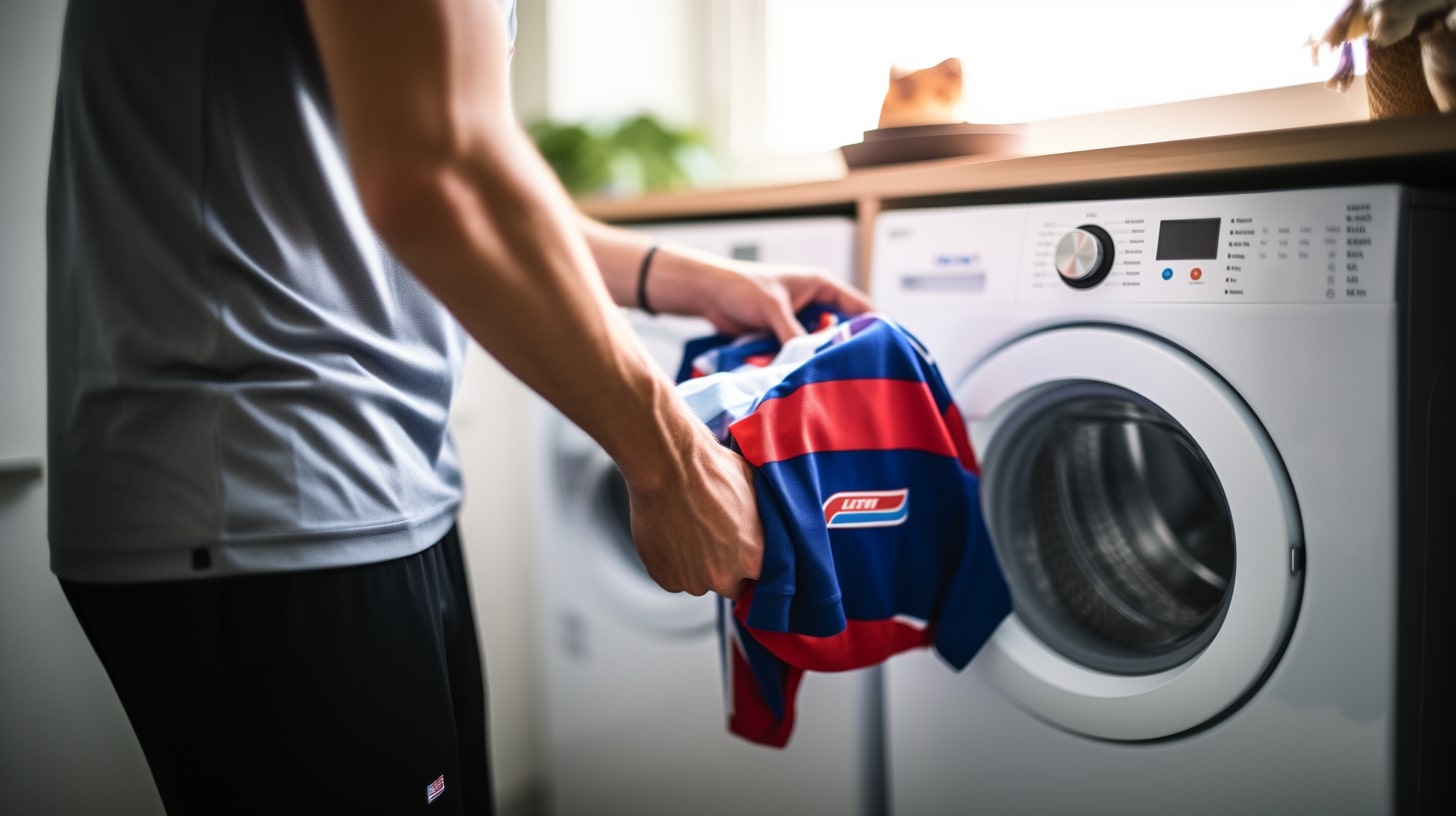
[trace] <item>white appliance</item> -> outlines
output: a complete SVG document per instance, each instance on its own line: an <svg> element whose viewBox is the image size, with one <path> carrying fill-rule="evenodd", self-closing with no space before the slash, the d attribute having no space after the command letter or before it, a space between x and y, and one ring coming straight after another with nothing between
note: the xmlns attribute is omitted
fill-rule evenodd
<svg viewBox="0 0 1456 816"><path fill-rule="evenodd" d="M876 224L872 296L934 353L964 415L982 466L982 503L1016 607L969 668L958 675L926 653L898 657L885 670L890 809L897 814L1056 814L1405 813L1428 801L1445 770L1432 757L1449 733L1449 627L1434 611L1449 607L1451 516L1446 499L1426 492L1450 477L1452 398L1449 237L1456 229L1456 203L1391 185L1209 196L887 211Z"/></svg>
<svg viewBox="0 0 1456 816"><path fill-rule="evenodd" d="M610 459L590 438L542 402L538 414L536 508L543 584L547 739L547 805L554 814L612 814L867 813L882 807L878 674L867 672L808 676L800 690L796 729L786 750L752 745L727 732L714 598L663 592L646 574L632 544L624 483ZM853 280L856 230L848 218L817 217L795 220L712 222L639 227L658 238L733 258L818 266L845 281ZM714 333L704 320L650 316L635 312L628 315L656 361L672 376L679 365L684 340Z"/></svg>

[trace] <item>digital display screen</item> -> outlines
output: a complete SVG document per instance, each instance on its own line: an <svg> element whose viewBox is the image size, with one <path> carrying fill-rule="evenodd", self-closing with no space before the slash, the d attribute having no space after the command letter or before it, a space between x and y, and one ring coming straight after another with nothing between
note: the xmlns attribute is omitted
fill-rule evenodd
<svg viewBox="0 0 1456 816"><path fill-rule="evenodd" d="M1156 260L1214 260L1217 256L1221 220L1217 218L1160 221Z"/></svg>

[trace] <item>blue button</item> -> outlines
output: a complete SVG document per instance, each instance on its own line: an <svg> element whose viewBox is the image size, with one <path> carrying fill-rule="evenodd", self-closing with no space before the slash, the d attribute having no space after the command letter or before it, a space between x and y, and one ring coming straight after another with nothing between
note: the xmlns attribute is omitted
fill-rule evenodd
<svg viewBox="0 0 1456 816"><path fill-rule="evenodd" d="M1165 268L1162 272L1162 278L1165 280L1171 280L1174 274L1173 270L1170 268Z"/></svg>

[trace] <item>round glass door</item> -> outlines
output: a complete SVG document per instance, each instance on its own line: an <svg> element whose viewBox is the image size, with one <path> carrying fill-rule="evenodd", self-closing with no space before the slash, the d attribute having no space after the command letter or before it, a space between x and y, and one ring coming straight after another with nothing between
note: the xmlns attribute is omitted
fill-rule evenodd
<svg viewBox="0 0 1456 816"><path fill-rule="evenodd" d="M1184 428L1157 407L1130 392L1103 384L1076 382L1052 387L1018 413L1018 424L1002 428L994 476L983 496L997 525L991 534L1018 602L1018 615L1044 642L1078 663L1112 673L1146 674L1178 666L1200 651L1215 634L1234 576L1236 550L1229 508L1206 456Z"/></svg>
<svg viewBox="0 0 1456 816"><path fill-rule="evenodd" d="M1302 543L1292 490L1274 447L1252 413L1228 384L1186 352L1141 333L1112 328L1072 327L1040 332L1010 344L973 368L955 393L982 463L982 503L999 560L1013 592L1014 612L991 639L977 665L1000 690L1036 716L1074 733L1116 741L1158 739L1202 727L1237 705L1273 668L1293 626L1302 582Z"/></svg>

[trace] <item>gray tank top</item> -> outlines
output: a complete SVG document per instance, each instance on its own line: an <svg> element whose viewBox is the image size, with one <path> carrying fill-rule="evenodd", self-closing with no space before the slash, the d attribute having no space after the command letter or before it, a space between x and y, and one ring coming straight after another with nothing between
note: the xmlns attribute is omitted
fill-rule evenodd
<svg viewBox="0 0 1456 816"><path fill-rule="evenodd" d="M298 0L72 0L66 21L55 117L48 206L48 302L50 535L52 571L71 581L131 582L343 566L406 556L426 548L449 531L460 500L460 476L446 421L463 362L466 337L442 306L391 256L368 225L353 185L306 16ZM514 1L503 0L514 34Z"/></svg>

